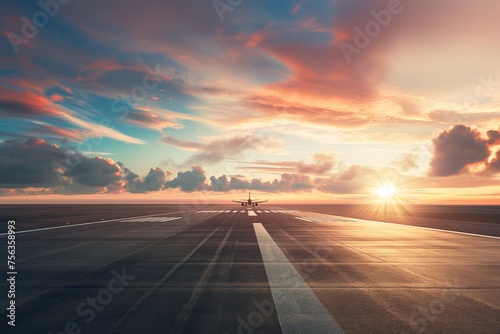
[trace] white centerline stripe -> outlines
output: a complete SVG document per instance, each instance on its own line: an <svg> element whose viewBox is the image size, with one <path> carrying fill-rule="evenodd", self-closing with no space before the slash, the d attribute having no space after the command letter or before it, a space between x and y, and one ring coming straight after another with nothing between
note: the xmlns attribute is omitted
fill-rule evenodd
<svg viewBox="0 0 500 334"><path fill-rule="evenodd" d="M334 334L343 334L343 331L300 275L289 261L286 256L265 229L261 223L253 223L254 228L262 256L282 331L285 334L297 333Z"/></svg>
<svg viewBox="0 0 500 334"><path fill-rule="evenodd" d="M252 210L248 210L248 216L257 216L257 214Z"/></svg>

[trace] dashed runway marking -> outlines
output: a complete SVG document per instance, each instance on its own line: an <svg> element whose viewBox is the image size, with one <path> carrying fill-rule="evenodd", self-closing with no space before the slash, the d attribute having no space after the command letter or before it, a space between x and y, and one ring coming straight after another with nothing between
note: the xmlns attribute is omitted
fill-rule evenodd
<svg viewBox="0 0 500 334"><path fill-rule="evenodd" d="M236 213L241 212L239 213L243 213L246 211L240 210L201 210L197 211L198 214L217 213ZM291 210L256 210L253 212L260 213L286 213L284 214L298 213L297 211ZM248 208L247 210L253 210L252 208Z"/></svg>

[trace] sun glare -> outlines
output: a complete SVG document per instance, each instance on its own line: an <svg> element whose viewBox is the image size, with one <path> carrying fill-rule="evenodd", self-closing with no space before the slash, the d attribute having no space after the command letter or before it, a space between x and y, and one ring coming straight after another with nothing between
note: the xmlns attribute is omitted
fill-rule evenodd
<svg viewBox="0 0 500 334"><path fill-rule="evenodd" d="M395 190L394 186L390 185L384 185L377 189L377 195L381 197L391 197L394 195L395 191Z"/></svg>

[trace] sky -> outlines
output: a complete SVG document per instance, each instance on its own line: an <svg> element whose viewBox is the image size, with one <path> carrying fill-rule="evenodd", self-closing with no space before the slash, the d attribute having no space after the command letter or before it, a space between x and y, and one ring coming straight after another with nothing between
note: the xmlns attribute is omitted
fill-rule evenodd
<svg viewBox="0 0 500 334"><path fill-rule="evenodd" d="M222 202L251 196L277 203L364 203L388 197L382 189L394 189L391 195L406 203L455 204L500 204L500 35L500 1L432 0L347 0L261 1L257 0L125 1L72 0L1 1L0 25L0 203L137 203Z"/></svg>

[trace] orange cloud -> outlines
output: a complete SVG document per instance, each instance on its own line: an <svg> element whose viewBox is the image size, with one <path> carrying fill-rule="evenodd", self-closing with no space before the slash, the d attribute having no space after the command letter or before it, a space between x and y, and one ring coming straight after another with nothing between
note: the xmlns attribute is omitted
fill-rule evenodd
<svg viewBox="0 0 500 334"><path fill-rule="evenodd" d="M64 101L64 97L62 95L58 94L54 94L50 96L51 100L55 102L62 102Z"/></svg>

